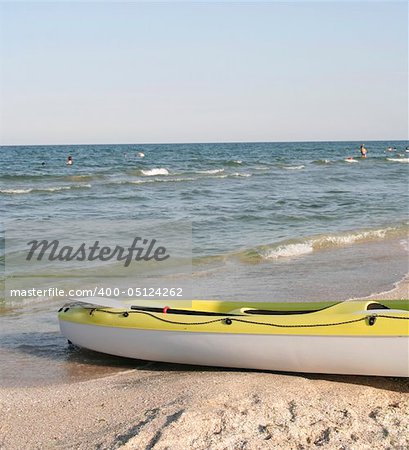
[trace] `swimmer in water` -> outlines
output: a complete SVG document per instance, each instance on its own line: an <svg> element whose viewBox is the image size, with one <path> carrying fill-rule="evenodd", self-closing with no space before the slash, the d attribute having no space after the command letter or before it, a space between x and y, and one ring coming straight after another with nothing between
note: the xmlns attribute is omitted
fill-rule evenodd
<svg viewBox="0 0 409 450"><path fill-rule="evenodd" d="M346 158L345 161L350 163L353 162L357 162L357 160L356 160L351 156L350 156Z"/></svg>
<svg viewBox="0 0 409 450"><path fill-rule="evenodd" d="M364 145L365 144L361 144L360 149L361 156L362 158L366 158L367 154L367 150Z"/></svg>
<svg viewBox="0 0 409 450"><path fill-rule="evenodd" d="M66 163L66 165L73 165L73 161L72 156L68 156Z"/></svg>

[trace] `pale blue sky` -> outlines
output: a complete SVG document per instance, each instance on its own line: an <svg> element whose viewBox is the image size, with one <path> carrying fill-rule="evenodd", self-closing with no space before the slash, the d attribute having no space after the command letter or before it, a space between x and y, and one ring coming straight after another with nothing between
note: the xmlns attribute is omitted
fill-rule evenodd
<svg viewBox="0 0 409 450"><path fill-rule="evenodd" d="M128 143L175 142L408 139L408 7L406 2L384 2L190 3L118 3L2 2L0 8L0 144Z"/></svg>

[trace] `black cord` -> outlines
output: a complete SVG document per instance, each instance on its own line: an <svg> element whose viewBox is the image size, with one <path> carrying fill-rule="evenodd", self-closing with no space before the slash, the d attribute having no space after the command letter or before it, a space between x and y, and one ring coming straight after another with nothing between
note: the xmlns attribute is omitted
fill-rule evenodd
<svg viewBox="0 0 409 450"><path fill-rule="evenodd" d="M206 325L219 322L231 325L234 322L255 325L260 325L281 328L307 328L324 327L344 325L364 321L371 317L378 318L409 320L409 317L404 317L385 315L375 315L367 316L340 322L311 324L284 324L268 323L244 319L241 319L237 317L219 318L207 321L197 322L186 322L170 320L145 311L139 311L132 310L125 312L127 313L126 317L130 314L140 314L148 316L162 322L170 324L188 326L195 326ZM124 312L104 310L105 309L93 309L92 313L96 311L116 315L124 315Z"/></svg>

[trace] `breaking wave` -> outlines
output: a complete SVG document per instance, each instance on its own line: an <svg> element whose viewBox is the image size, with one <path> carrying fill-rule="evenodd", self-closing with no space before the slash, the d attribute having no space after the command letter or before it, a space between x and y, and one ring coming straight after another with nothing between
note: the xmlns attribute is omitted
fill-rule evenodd
<svg viewBox="0 0 409 450"><path fill-rule="evenodd" d="M232 174L232 175L236 177L250 177L253 175L249 173L243 173L237 172Z"/></svg>
<svg viewBox="0 0 409 450"><path fill-rule="evenodd" d="M328 159L318 159L320 160L316 160L312 161L313 164L320 165L329 164L331 161Z"/></svg>
<svg viewBox="0 0 409 450"><path fill-rule="evenodd" d="M323 235L311 237L299 240L291 240L256 248L251 251L246 253L252 256L254 260L254 251L261 259L268 260L275 260L285 258L297 257L309 254L316 251L347 246L360 243L381 240L388 238L406 236L408 231L408 226L402 226L400 227L389 227L381 229L371 230L364 230L353 232L348 232L341 234Z"/></svg>
<svg viewBox="0 0 409 450"><path fill-rule="evenodd" d="M288 170L301 170L305 168L305 166L303 165L299 165L295 166L283 166L283 169Z"/></svg>
<svg viewBox="0 0 409 450"><path fill-rule="evenodd" d="M224 172L224 169L212 169L210 170L198 171L195 173L202 174L215 174Z"/></svg>
<svg viewBox="0 0 409 450"><path fill-rule="evenodd" d="M405 163L409 163L409 158L386 158L388 161L395 162Z"/></svg>
<svg viewBox="0 0 409 450"><path fill-rule="evenodd" d="M83 184L79 185L50 187L26 188L0 189L0 193L13 195L14 194L27 194L33 192L55 192L74 189L91 188L91 184Z"/></svg>
<svg viewBox="0 0 409 450"><path fill-rule="evenodd" d="M169 171L165 168L152 168L154 169L142 170L141 171L142 175L147 176L156 176L160 175L164 176L169 175Z"/></svg>

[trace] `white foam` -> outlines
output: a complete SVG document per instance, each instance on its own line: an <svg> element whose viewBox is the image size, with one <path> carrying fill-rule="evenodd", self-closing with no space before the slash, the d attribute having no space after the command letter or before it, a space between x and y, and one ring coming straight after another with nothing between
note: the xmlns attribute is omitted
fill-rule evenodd
<svg viewBox="0 0 409 450"><path fill-rule="evenodd" d="M267 250L262 250L259 252L262 257L266 259L275 259L302 256L323 249L334 248L346 246L367 241L385 239L388 233L396 231L394 228L386 228L382 229L348 233L337 235L331 235L312 237L302 242L296 243L283 243L282 245L276 246ZM407 246L409 241L405 240L406 241L401 241L401 245Z"/></svg>
<svg viewBox="0 0 409 450"><path fill-rule="evenodd" d="M303 165L300 165L296 166L284 166L283 168L286 170L301 170L305 168L305 166Z"/></svg>
<svg viewBox="0 0 409 450"><path fill-rule="evenodd" d="M344 160L345 162L352 163L357 163L358 161L352 158L348 158Z"/></svg>
<svg viewBox="0 0 409 450"><path fill-rule="evenodd" d="M204 174L215 174L224 172L224 169L211 169L213 170L198 171L195 173Z"/></svg>
<svg viewBox="0 0 409 450"><path fill-rule="evenodd" d="M165 175L169 175L169 171L165 168L152 168L154 169L145 170L141 170L141 173L145 176L150 176Z"/></svg>
<svg viewBox="0 0 409 450"><path fill-rule="evenodd" d="M359 242L376 239L384 239L388 231L392 231L392 228L386 228L384 229L365 231L341 235L326 236L321 238L314 239L313 244L314 249L324 248L331 247L337 247L341 246L350 245Z"/></svg>
<svg viewBox="0 0 409 450"><path fill-rule="evenodd" d="M238 177L251 177L251 174L247 173L243 173L235 172L237 173L233 173L232 175Z"/></svg>
<svg viewBox="0 0 409 450"><path fill-rule="evenodd" d="M197 179L198 178L189 177L185 178L160 178L148 179L126 180L109 183L111 184L115 184L126 185L133 184L137 185L142 184L160 182L164 183L173 182L185 182L196 181Z"/></svg>
<svg viewBox="0 0 409 450"><path fill-rule="evenodd" d="M23 194L31 192L33 189L31 188L27 188L29 189L0 189L0 193L9 194Z"/></svg>
<svg viewBox="0 0 409 450"><path fill-rule="evenodd" d="M142 184L154 182L154 180L133 180L131 181L122 181L115 184Z"/></svg>
<svg viewBox="0 0 409 450"><path fill-rule="evenodd" d="M409 252L409 240L405 239L403 239L400 241L400 245L405 249L405 251Z"/></svg>
<svg viewBox="0 0 409 450"><path fill-rule="evenodd" d="M241 160L234 160L233 162L237 164L242 164L243 161Z"/></svg>
<svg viewBox="0 0 409 450"><path fill-rule="evenodd" d="M148 180L145 182L167 182L165 183L172 182L181 182L190 181L194 181L198 178L171 178L161 179L157 178L153 180Z"/></svg>
<svg viewBox="0 0 409 450"><path fill-rule="evenodd" d="M59 187L55 187L35 189L38 191L43 191L52 192L64 190L68 190L72 188L68 186L63 186Z"/></svg>
<svg viewBox="0 0 409 450"><path fill-rule="evenodd" d="M404 163L409 163L409 158L386 158L388 161Z"/></svg>
<svg viewBox="0 0 409 450"><path fill-rule="evenodd" d="M179 182L196 181L197 178L187 177L189 178L172 178L164 180L163 179L159 180L159 179L155 181L159 181L164 182L164 181L169 182Z"/></svg>
<svg viewBox="0 0 409 450"><path fill-rule="evenodd" d="M332 161L328 159L318 159L320 160L315 160L311 162L314 164L328 164Z"/></svg>
<svg viewBox="0 0 409 450"><path fill-rule="evenodd" d="M40 191L45 191L52 192L57 191L74 189L87 188L91 188L91 184L80 184L82 185L65 186L57 187L43 188L39 189L35 189L35 190Z"/></svg>
<svg viewBox="0 0 409 450"><path fill-rule="evenodd" d="M64 186L49 187L35 188L31 188L9 189L0 189L0 193L9 194L26 194L32 192L53 192L65 190L84 188L89 188L92 186L89 184L80 184L82 185Z"/></svg>
<svg viewBox="0 0 409 450"><path fill-rule="evenodd" d="M277 248L269 250L262 255L266 259L277 259L282 258L295 257L308 254L313 252L313 247L311 242L304 242L306 243L289 244L277 247Z"/></svg>
<svg viewBox="0 0 409 450"><path fill-rule="evenodd" d="M54 300L52 297L20 297L14 299L16 300L12 300L8 298L6 298L6 306L10 308L21 308L29 306L32 306L40 304Z"/></svg>

